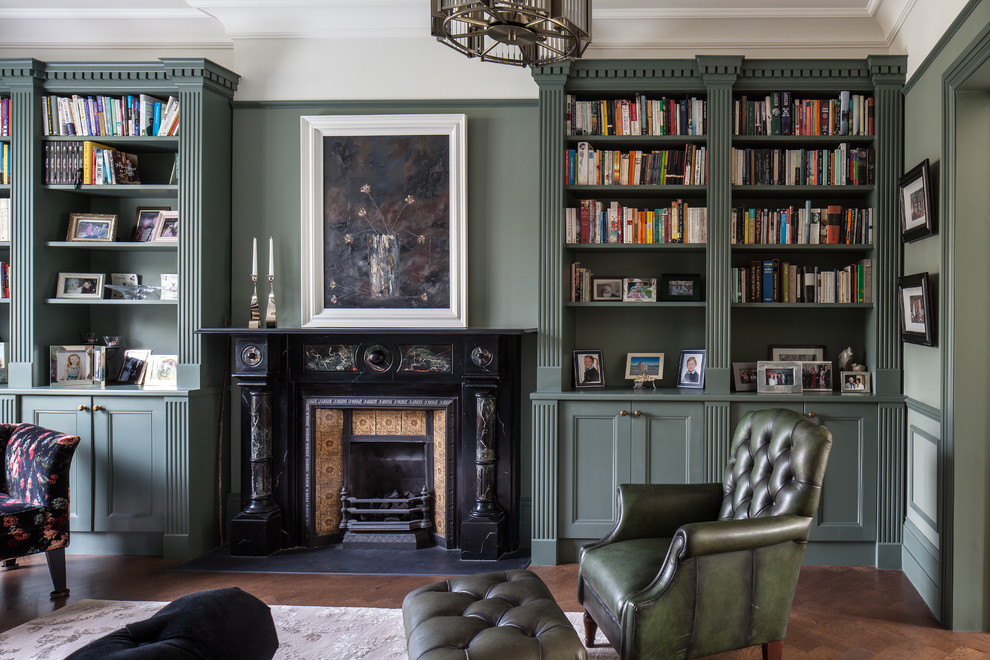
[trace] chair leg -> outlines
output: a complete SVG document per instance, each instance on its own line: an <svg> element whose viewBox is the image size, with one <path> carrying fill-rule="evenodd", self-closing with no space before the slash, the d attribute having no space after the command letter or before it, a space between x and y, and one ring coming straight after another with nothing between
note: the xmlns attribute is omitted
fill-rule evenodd
<svg viewBox="0 0 990 660"><path fill-rule="evenodd" d="M51 599L63 598L69 596L69 590L67 586L66 572L65 547L54 550L46 551L46 557L50 572L54 589L50 595Z"/></svg>
<svg viewBox="0 0 990 660"><path fill-rule="evenodd" d="M583 617L585 632L585 645L589 648L594 646L598 625L589 613L585 610Z"/></svg>
<svg viewBox="0 0 990 660"><path fill-rule="evenodd" d="M783 639L762 644L762 652L763 660L782 660L783 656Z"/></svg>
<svg viewBox="0 0 990 660"><path fill-rule="evenodd" d="M13 570L21 567L19 565L17 562L17 557L2 560L2 568L6 570Z"/></svg>

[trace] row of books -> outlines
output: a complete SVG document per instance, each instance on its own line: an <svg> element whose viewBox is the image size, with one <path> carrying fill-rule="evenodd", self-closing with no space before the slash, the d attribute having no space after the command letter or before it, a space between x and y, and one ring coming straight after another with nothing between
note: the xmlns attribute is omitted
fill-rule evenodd
<svg viewBox="0 0 990 660"><path fill-rule="evenodd" d="M707 101L696 97L677 99L666 98L650 99L640 93L631 99L611 99L579 100L573 95L567 95L565 103L565 124L567 135L621 136L626 135L705 135L707 131Z"/></svg>
<svg viewBox="0 0 990 660"><path fill-rule="evenodd" d="M0 184L5 185L9 185L11 182L10 167L10 161L11 155L9 143L3 142L5 143L0 144Z"/></svg>
<svg viewBox="0 0 990 660"><path fill-rule="evenodd" d="M613 150L595 149L587 142L579 142L577 148L566 150L565 175L565 185L703 185L707 183L707 147L689 144L682 149L656 150L647 152L636 150L626 152Z"/></svg>
<svg viewBox="0 0 990 660"><path fill-rule="evenodd" d="M801 266L777 259L752 261L749 265L732 269L733 286L732 301L738 303L873 303L872 259L864 259L842 268L826 268L815 266Z"/></svg>
<svg viewBox="0 0 990 660"><path fill-rule="evenodd" d="M791 206L784 208L732 208L731 213L731 243L737 244L873 244L873 222L874 214L872 208L844 208L840 205L830 205L825 208L812 208L810 200L802 207Z"/></svg>
<svg viewBox="0 0 990 660"><path fill-rule="evenodd" d="M606 206L603 201L581 199L578 207L565 209L565 239L567 243L594 244L621 244L707 243L707 207L693 207L680 199L672 201L669 207L642 209L621 206L616 200Z"/></svg>
<svg viewBox="0 0 990 660"><path fill-rule="evenodd" d="M10 281L10 262L0 262L0 298L5 299L9 299L11 294Z"/></svg>
<svg viewBox="0 0 990 660"><path fill-rule="evenodd" d="M805 136L836 135L863 136L874 135L874 97L842 91L836 99L793 99L791 91L778 91L754 100L745 95L734 101L733 116L734 135L790 135Z"/></svg>
<svg viewBox="0 0 990 660"><path fill-rule="evenodd" d="M44 184L95 184L100 185L123 184L141 184L137 155L88 141L73 142L53 141L44 141Z"/></svg>
<svg viewBox="0 0 990 660"><path fill-rule="evenodd" d="M11 199L8 197L0 198L0 242L10 242L11 211Z"/></svg>
<svg viewBox="0 0 990 660"><path fill-rule="evenodd" d="M11 102L10 97L2 97L0 100L0 137L10 136Z"/></svg>
<svg viewBox="0 0 990 660"><path fill-rule="evenodd" d="M570 281L571 285L569 298L570 302L589 302L593 300L593 280L594 276L591 270L582 266L580 262L572 262L570 269Z"/></svg>
<svg viewBox="0 0 990 660"><path fill-rule="evenodd" d="M166 100L143 94L114 97L99 95L47 96L42 96L43 135L48 136L169 136L176 135L178 130L179 102L177 97L171 96Z"/></svg>
<svg viewBox="0 0 990 660"><path fill-rule="evenodd" d="M861 147L851 147L845 142L832 149L801 149L733 148L731 153L732 163L731 184L736 185L810 185L817 186L840 185L872 185L874 181L875 158L873 148Z"/></svg>

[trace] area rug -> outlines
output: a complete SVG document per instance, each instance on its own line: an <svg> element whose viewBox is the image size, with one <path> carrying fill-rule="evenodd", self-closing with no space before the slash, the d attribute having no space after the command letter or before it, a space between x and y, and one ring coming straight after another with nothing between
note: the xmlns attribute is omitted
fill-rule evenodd
<svg viewBox="0 0 990 660"><path fill-rule="evenodd" d="M406 658L401 609L294 606L270 606L281 646L274 657L278 660L311 660L315 658L328 658L354 660L400 660ZM81 600L0 634L0 660L62 660L73 651L96 639L125 625L148 617L166 604L161 602L132 601ZM588 650L589 659L614 659L618 656L610 646L599 646ZM583 630L582 613L566 613L580 635Z"/></svg>

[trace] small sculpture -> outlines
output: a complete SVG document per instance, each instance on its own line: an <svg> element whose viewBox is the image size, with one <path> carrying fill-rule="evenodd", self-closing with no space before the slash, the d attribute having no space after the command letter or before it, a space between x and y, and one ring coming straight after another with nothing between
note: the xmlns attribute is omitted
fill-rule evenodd
<svg viewBox="0 0 990 660"><path fill-rule="evenodd" d="M161 286L137 285L114 285L104 284L105 287L114 291L121 293L126 300L142 300L147 299L148 295L152 293L159 294Z"/></svg>
<svg viewBox="0 0 990 660"><path fill-rule="evenodd" d="M838 364L840 371L867 371L866 366L852 361L853 357L853 353L851 347L848 347L841 351L837 359Z"/></svg>

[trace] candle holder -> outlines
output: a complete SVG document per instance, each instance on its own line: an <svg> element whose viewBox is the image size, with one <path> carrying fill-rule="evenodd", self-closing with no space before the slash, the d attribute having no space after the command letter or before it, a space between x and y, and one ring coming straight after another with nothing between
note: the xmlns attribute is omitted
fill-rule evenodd
<svg viewBox="0 0 990 660"><path fill-rule="evenodd" d="M257 275L252 273L251 277L253 284L253 292L251 297L249 309L250 317L248 328L260 328L260 308L257 293Z"/></svg>
<svg viewBox="0 0 990 660"><path fill-rule="evenodd" d="M271 273L268 277L270 284L270 289L267 306L265 323L267 328L277 328L275 295L274 292L274 282L275 276Z"/></svg>

